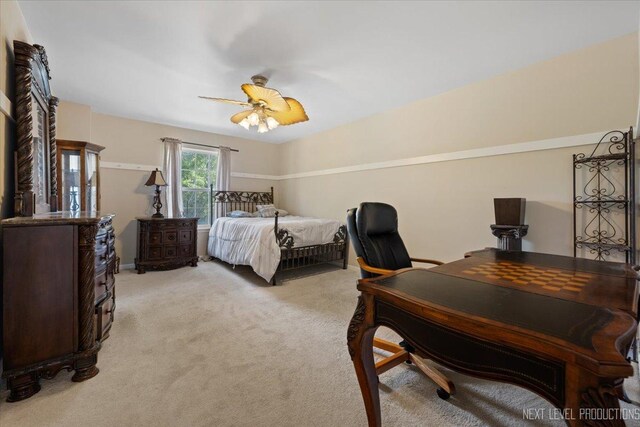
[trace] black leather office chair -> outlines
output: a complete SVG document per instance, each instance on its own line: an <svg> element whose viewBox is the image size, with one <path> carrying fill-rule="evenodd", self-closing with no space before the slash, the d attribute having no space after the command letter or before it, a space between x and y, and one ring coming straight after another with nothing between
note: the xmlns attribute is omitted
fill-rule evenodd
<svg viewBox="0 0 640 427"><path fill-rule="evenodd" d="M359 208L349 209L347 215L347 226L351 242L354 248L363 279L391 273L399 269L412 267L412 262L428 263L438 265L443 264L438 260L411 258L398 232L398 218L396 209L392 206L384 203L367 202L360 204ZM392 353L392 355L381 360L376 363L376 371L378 375L404 362L415 364L424 374L441 387L436 391L439 397L446 399L455 393L455 385L441 373L427 364L419 357L415 355L412 347L403 341L399 345L386 340L374 337L373 346Z"/></svg>

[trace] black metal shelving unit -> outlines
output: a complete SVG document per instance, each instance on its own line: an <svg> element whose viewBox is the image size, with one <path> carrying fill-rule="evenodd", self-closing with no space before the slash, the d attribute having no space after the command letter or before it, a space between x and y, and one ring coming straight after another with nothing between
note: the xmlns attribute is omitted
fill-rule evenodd
<svg viewBox="0 0 640 427"><path fill-rule="evenodd" d="M633 137L633 127L627 132L615 130L605 134L596 145L588 157L585 153L573 154L573 168L574 256L579 256L578 251L583 249L594 255L596 260L606 260L622 255L627 263L636 264L636 222L635 141Z"/></svg>

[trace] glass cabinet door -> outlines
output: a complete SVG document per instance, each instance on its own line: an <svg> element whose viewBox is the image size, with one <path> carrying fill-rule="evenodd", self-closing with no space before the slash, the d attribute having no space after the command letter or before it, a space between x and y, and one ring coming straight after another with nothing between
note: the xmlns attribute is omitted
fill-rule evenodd
<svg viewBox="0 0 640 427"><path fill-rule="evenodd" d="M97 153L87 151L86 158L86 211L98 211L98 157Z"/></svg>
<svg viewBox="0 0 640 427"><path fill-rule="evenodd" d="M81 195L80 182L81 154L80 150L62 150L61 157L61 168L62 172L61 177L61 200L62 203L60 209L66 211L79 212L81 209Z"/></svg>
<svg viewBox="0 0 640 427"><path fill-rule="evenodd" d="M100 196L99 159L100 151L105 148L88 142L57 139L56 143L57 147L57 156L58 204L59 210L74 212L97 212L100 208Z"/></svg>

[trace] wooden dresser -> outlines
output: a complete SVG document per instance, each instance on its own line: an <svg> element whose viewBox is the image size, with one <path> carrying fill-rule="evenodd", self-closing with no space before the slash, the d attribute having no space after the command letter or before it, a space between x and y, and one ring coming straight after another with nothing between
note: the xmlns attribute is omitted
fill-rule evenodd
<svg viewBox="0 0 640 427"><path fill-rule="evenodd" d="M17 401L28 398L40 390L40 378L51 379L62 369L74 370L73 381L79 382L93 377L98 373L97 354L108 334L114 318L115 302L115 238L112 222L113 215L63 212L58 212L28 217L18 217L3 220L3 319L4 377L10 392L7 401Z"/></svg>
<svg viewBox="0 0 640 427"><path fill-rule="evenodd" d="M168 270L187 265L197 267L197 228L198 218L148 218L137 218L138 237L137 242L137 256L135 260L135 264L138 274L142 274L149 270Z"/></svg>

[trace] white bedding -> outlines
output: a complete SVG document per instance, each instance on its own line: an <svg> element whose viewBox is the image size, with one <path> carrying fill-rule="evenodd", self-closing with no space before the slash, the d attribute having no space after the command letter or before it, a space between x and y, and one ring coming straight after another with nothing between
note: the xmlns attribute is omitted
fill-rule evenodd
<svg viewBox="0 0 640 427"><path fill-rule="evenodd" d="M233 265L250 265L256 273L269 282L277 270L281 253L274 234L275 218L237 218L223 217L215 220L209 232L208 249L208 254ZM289 234L294 240L294 247L331 243L337 230L342 224L338 221L334 220L294 216L286 216L278 219L278 228L288 230Z"/></svg>

